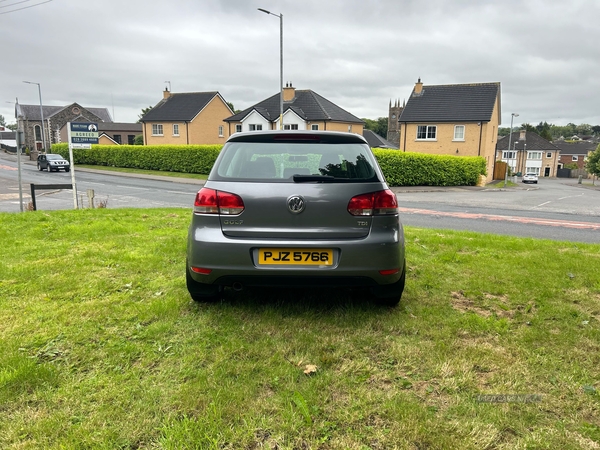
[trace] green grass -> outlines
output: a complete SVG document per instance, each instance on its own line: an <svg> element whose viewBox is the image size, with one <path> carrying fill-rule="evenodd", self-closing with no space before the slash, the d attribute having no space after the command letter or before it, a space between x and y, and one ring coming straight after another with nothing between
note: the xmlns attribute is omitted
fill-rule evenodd
<svg viewBox="0 0 600 450"><path fill-rule="evenodd" d="M176 178L188 178L206 180L208 175L177 172L171 172L151 170L147 170L131 168L124 168L104 166L88 165L76 165L76 169L79 168L109 171L115 172L128 173L148 175L154 175L171 177Z"/></svg>
<svg viewBox="0 0 600 450"><path fill-rule="evenodd" d="M191 449L426 449L588 449L600 446L600 276L600 245L556 242L440 230L406 228L408 268L407 287L399 308L381 308L366 300L362 292L261 290L227 291L223 303L195 305L187 295L184 278L185 240L191 211L178 209L102 209L0 215L0 449L134 448ZM486 403L477 400L480 394L539 394L542 401L531 403ZM305 374L308 365L316 365L316 372Z"/></svg>

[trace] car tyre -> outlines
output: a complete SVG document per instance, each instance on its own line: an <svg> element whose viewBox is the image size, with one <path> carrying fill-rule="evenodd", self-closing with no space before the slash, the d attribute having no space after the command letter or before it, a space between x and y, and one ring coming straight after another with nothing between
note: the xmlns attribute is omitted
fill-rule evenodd
<svg viewBox="0 0 600 450"><path fill-rule="evenodd" d="M203 302L207 303L212 302L216 302L221 299L222 289L220 285L209 285L195 281L191 276L186 263L186 285L191 298L196 302Z"/></svg>
<svg viewBox="0 0 600 450"><path fill-rule="evenodd" d="M39 163L37 165L38 170L41 171L43 170Z"/></svg>
<svg viewBox="0 0 600 450"><path fill-rule="evenodd" d="M404 290L406 277L406 260L404 263L402 274L399 280L391 285L379 286L371 290L376 303L382 306L394 307L397 306L401 299Z"/></svg>
<svg viewBox="0 0 600 450"><path fill-rule="evenodd" d="M70 170L70 168L65 168L65 172L69 172Z"/></svg>
<svg viewBox="0 0 600 450"><path fill-rule="evenodd" d="M50 165L47 166L47 171L50 173L52 170Z"/></svg>

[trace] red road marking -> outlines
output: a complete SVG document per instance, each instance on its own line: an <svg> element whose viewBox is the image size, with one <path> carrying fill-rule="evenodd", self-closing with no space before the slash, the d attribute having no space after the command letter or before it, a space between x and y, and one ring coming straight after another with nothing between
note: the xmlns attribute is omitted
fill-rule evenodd
<svg viewBox="0 0 600 450"><path fill-rule="evenodd" d="M433 215L466 219L483 219L493 221L505 221L525 224L529 224L564 227L571 228L600 230L600 223L578 222L563 220L548 219L524 217L512 216L505 216L486 214L454 212L443 212L431 210L412 208L403 208L401 207L397 209L402 213L412 214Z"/></svg>
<svg viewBox="0 0 600 450"><path fill-rule="evenodd" d="M15 171L17 170L17 168L9 167L11 166L0 165L0 169Z"/></svg>

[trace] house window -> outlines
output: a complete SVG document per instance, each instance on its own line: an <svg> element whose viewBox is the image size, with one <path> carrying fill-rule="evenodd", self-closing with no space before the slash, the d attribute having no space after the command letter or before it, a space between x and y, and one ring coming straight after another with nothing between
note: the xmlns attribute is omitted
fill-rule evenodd
<svg viewBox="0 0 600 450"><path fill-rule="evenodd" d="M224 128L221 124L221 127L220 125L218 129L219 131L219 137L223 137Z"/></svg>
<svg viewBox="0 0 600 450"><path fill-rule="evenodd" d="M121 144L122 143L121 140L121 135L119 134L115 134L117 135L113 135L113 139L117 144Z"/></svg>
<svg viewBox="0 0 600 450"><path fill-rule="evenodd" d="M240 124L236 124L235 127L235 132L242 132L242 125Z"/></svg>
<svg viewBox="0 0 600 450"><path fill-rule="evenodd" d="M578 157L577 155L573 155L572 157L572 161L578 161Z"/></svg>
<svg viewBox="0 0 600 450"><path fill-rule="evenodd" d="M173 136L179 136L179 124L173 124Z"/></svg>
<svg viewBox="0 0 600 450"><path fill-rule="evenodd" d="M155 136L163 136L163 125L161 124L152 124L152 135Z"/></svg>
<svg viewBox="0 0 600 450"><path fill-rule="evenodd" d="M41 127L39 125L35 125L34 129L35 135L35 140L37 141L41 141L42 139L41 131Z"/></svg>
<svg viewBox="0 0 600 450"><path fill-rule="evenodd" d="M527 157L527 159L532 160L541 160L542 158L542 152L528 152Z"/></svg>
<svg viewBox="0 0 600 450"><path fill-rule="evenodd" d="M465 131L465 126L463 125L455 125L454 130L454 141L464 141Z"/></svg>
<svg viewBox="0 0 600 450"><path fill-rule="evenodd" d="M319 125L317 124L312 124L311 126L311 130L319 130Z"/></svg>
<svg viewBox="0 0 600 450"><path fill-rule="evenodd" d="M516 157L516 152L514 151L503 151L502 156L503 159L515 159Z"/></svg>
<svg viewBox="0 0 600 450"><path fill-rule="evenodd" d="M135 135L128 135L128 145L134 145L135 143Z"/></svg>
<svg viewBox="0 0 600 450"><path fill-rule="evenodd" d="M249 130L252 131L261 131L262 129L262 124L250 124L249 126Z"/></svg>
<svg viewBox="0 0 600 450"><path fill-rule="evenodd" d="M540 172L540 167L527 167L526 169L526 173L534 173L539 176Z"/></svg>
<svg viewBox="0 0 600 450"><path fill-rule="evenodd" d="M284 124L284 130L298 130L298 124Z"/></svg>
<svg viewBox="0 0 600 450"><path fill-rule="evenodd" d="M417 131L417 140L436 140L437 126L418 126Z"/></svg>
<svg viewBox="0 0 600 450"><path fill-rule="evenodd" d="M546 158L552 158L552 154L551 152L547 152L546 154Z"/></svg>

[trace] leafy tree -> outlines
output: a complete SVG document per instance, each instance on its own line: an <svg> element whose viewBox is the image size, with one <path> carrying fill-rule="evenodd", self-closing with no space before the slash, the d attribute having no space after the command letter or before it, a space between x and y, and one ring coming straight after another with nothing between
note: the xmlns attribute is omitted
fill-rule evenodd
<svg viewBox="0 0 600 450"><path fill-rule="evenodd" d="M6 124L6 122L4 116L0 114L0 126L5 126Z"/></svg>
<svg viewBox="0 0 600 450"><path fill-rule="evenodd" d="M588 124L581 124L576 126L576 133L580 135L587 135L592 134L592 126Z"/></svg>
<svg viewBox="0 0 600 450"><path fill-rule="evenodd" d="M6 127L7 128L11 130L12 131L16 131L17 129L17 124L7 124Z"/></svg>
<svg viewBox="0 0 600 450"><path fill-rule="evenodd" d="M229 107L234 113L235 114L236 114L240 112L242 111L238 109L238 110L235 109L233 103L231 102L226 102Z"/></svg>
<svg viewBox="0 0 600 450"><path fill-rule="evenodd" d="M523 123L520 128L521 130L525 130L528 132L533 132L537 133L537 129L532 125L528 123Z"/></svg>
<svg viewBox="0 0 600 450"><path fill-rule="evenodd" d="M144 135L136 135L134 139L134 145L144 145L143 136Z"/></svg>
<svg viewBox="0 0 600 450"><path fill-rule="evenodd" d="M592 129L593 133L597 135L600 134L600 126L598 125L594 126L592 126Z"/></svg>
<svg viewBox="0 0 600 450"><path fill-rule="evenodd" d="M384 138L388 137L387 136L388 126L388 117L381 117L375 120L363 118L362 119L365 123L364 128L372 131Z"/></svg>
<svg viewBox="0 0 600 450"><path fill-rule="evenodd" d="M586 162L585 168L588 172L596 176L596 177L600 177L600 146L599 144L595 151L590 154Z"/></svg>
<svg viewBox="0 0 600 450"><path fill-rule="evenodd" d="M142 114L138 115L138 119L137 123L140 123L142 118L154 107L150 106L146 108L142 108L141 113Z"/></svg>

